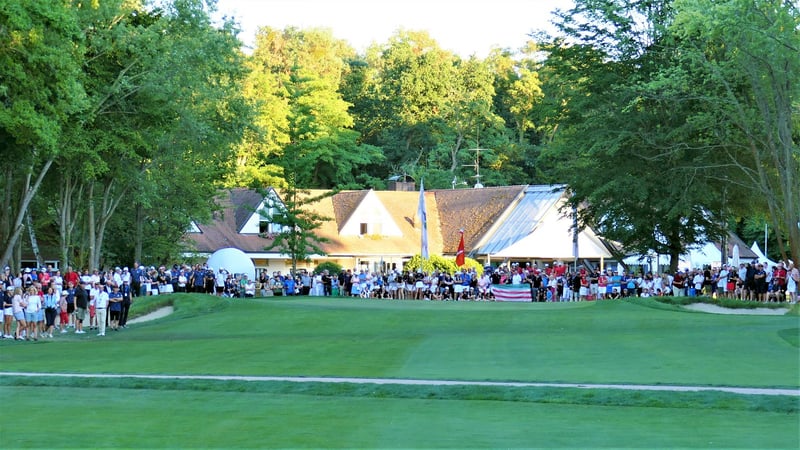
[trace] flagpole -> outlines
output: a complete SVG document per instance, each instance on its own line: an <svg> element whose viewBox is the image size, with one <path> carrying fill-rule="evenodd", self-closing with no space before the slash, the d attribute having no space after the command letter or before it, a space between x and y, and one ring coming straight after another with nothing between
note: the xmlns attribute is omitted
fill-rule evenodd
<svg viewBox="0 0 800 450"><path fill-rule="evenodd" d="M418 209L418 215L421 221L421 257L424 259L429 259L427 228L427 220L426 207L424 193L424 180L420 179L420 191Z"/></svg>

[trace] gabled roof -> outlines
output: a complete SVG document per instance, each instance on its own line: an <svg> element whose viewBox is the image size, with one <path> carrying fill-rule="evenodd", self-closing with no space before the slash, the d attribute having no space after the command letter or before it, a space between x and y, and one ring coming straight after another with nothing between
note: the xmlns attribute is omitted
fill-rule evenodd
<svg viewBox="0 0 800 450"><path fill-rule="evenodd" d="M456 254L460 229L464 230L465 246L468 253L486 254L486 249L500 250L531 231L540 212L546 210L561 194L553 193L553 186L518 186L452 190L451 189L425 191L428 225L428 246L431 254ZM417 215L419 191L344 191L326 197L323 190L310 190L308 196L321 198L307 207L322 216L329 218L315 233L329 241L319 245L329 256L410 256L420 252L421 230ZM269 236L241 233L242 228L253 216L264 200L258 192L248 189L233 189L221 195L219 202L222 212L207 224L198 224L201 233L187 233L187 238L194 242L198 252L212 252L220 248L233 247L251 253L260 253L273 241ZM400 235L342 235L342 229L364 203L366 199L372 202L378 199L379 213L372 217L363 210L359 213L359 221L374 220L388 224L391 220L391 229L400 231ZM280 197L280 192L270 190L273 195ZM483 246L476 251L477 244Z"/></svg>
<svg viewBox="0 0 800 450"><path fill-rule="evenodd" d="M233 247L249 253L262 252L273 240L266 237L262 237L257 234L240 234L239 231L253 214L258 214L254 211L264 199L257 192L247 189L233 189L222 192L218 198L218 202L221 212L215 214L210 223L196 223L200 233L189 233L186 237L194 243L195 251L205 253L211 253L222 248Z"/></svg>
<svg viewBox="0 0 800 450"><path fill-rule="evenodd" d="M401 232L402 236L380 236L376 235L358 236L346 236L340 235L341 224L334 221L325 222L317 231L318 235L330 241L319 246L330 256L382 256L410 256L420 252L421 242L420 224L414 220L418 205L419 193L411 191L373 191ZM440 229L440 213L437 209L434 193L425 192L428 223L428 239L429 251L433 254L442 252L442 239ZM331 197L324 198L308 207L318 214L329 217L339 216L335 205L347 205L356 198L363 200L369 191L355 191L362 195L355 196L352 191L338 193ZM353 204L350 208L349 218L358 206Z"/></svg>
<svg viewBox="0 0 800 450"><path fill-rule="evenodd" d="M230 189L227 201L228 205L232 206L234 217L236 230L239 232L254 214L258 214L257 209L265 198L257 191L248 189ZM222 202L226 201L223 197Z"/></svg>
<svg viewBox="0 0 800 450"><path fill-rule="evenodd" d="M348 220L369 191L362 190L360 191L343 191L338 193L334 196L334 200L332 204L333 208L333 213L332 217L338 225L340 230Z"/></svg>
<svg viewBox="0 0 800 450"><path fill-rule="evenodd" d="M444 240L443 253L454 255L457 251L460 237L459 230L464 229L465 250L469 253L499 219L504 212L522 196L526 185L501 187L489 187L478 189L456 189L431 191L435 195L439 213L442 218L442 224L441 233Z"/></svg>

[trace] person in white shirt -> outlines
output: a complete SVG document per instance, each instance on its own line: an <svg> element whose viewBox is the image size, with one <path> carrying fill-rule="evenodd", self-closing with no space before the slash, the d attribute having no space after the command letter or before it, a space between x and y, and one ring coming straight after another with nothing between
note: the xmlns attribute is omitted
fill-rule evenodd
<svg viewBox="0 0 800 450"><path fill-rule="evenodd" d="M705 279L703 271L699 269L695 271L695 274L692 280L695 290L695 296L701 295L704 281Z"/></svg>
<svg viewBox="0 0 800 450"><path fill-rule="evenodd" d="M215 287L216 287L215 291L217 296L222 296L224 292L225 288L225 283L227 279L229 274L224 268L220 268L218 272L215 277Z"/></svg>
<svg viewBox="0 0 800 450"><path fill-rule="evenodd" d="M107 316L107 314L109 303L109 296L107 291L103 286L98 289L92 289L96 294L94 301L95 302L96 318L96 324L98 328L98 336L105 336Z"/></svg>
<svg viewBox="0 0 800 450"><path fill-rule="evenodd" d="M42 308L42 298L38 294L38 290L34 287L30 287L27 292L28 294L26 299L25 297L25 314L27 325L27 333L26 340L28 340L32 337L36 342L38 339L38 334L37 317L39 312Z"/></svg>
<svg viewBox="0 0 800 450"><path fill-rule="evenodd" d="M51 282L52 282L55 289L56 296L60 296L61 292L63 289L63 278L61 274L60 270L56 270L54 274L51 278Z"/></svg>
<svg viewBox="0 0 800 450"><path fill-rule="evenodd" d="M718 298L726 297L727 291L727 284L729 273L728 266L722 266L718 274L717 283L717 290L716 290Z"/></svg>

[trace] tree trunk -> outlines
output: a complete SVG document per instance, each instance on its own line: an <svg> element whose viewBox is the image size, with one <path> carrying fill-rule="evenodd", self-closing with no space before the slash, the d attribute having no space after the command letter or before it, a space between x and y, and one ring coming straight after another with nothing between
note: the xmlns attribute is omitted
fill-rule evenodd
<svg viewBox="0 0 800 450"><path fill-rule="evenodd" d="M31 244L31 248L35 258L36 262L36 267L40 268L44 266L36 237L35 231L31 214L29 208L25 216L25 220Z"/></svg>
<svg viewBox="0 0 800 450"><path fill-rule="evenodd" d="M26 174L23 186L22 194L14 222L6 246L0 259L0 267L7 265L12 255L15 246L18 242L23 226L23 221L31 201L36 194L46 174L54 161L54 156L51 156L43 165L33 185L31 185L32 170Z"/></svg>
<svg viewBox="0 0 800 450"><path fill-rule="evenodd" d="M67 173L61 185L59 196L59 202L56 208L58 213L61 263L64 268L73 266L72 256L73 238L75 226L78 222L77 218L81 203L83 188L84 185L75 177L71 174Z"/></svg>
<svg viewBox="0 0 800 450"><path fill-rule="evenodd" d="M90 265L94 268L100 268L103 244L105 231L109 221L128 189L124 188L115 197L113 193L116 183L112 180L108 180L104 186L99 215L96 209L94 200L90 204L91 211L90 216Z"/></svg>
<svg viewBox="0 0 800 450"><path fill-rule="evenodd" d="M89 248L88 269L91 270L95 268L99 269L96 264L97 258L95 254L96 251L95 246L96 239L95 218L95 210L94 191L95 183L91 180L89 183L89 189L87 195L88 202L87 217L87 233Z"/></svg>
<svg viewBox="0 0 800 450"><path fill-rule="evenodd" d="M141 203L137 203L135 209L135 219L134 252L134 261L141 261L143 245L143 207Z"/></svg>

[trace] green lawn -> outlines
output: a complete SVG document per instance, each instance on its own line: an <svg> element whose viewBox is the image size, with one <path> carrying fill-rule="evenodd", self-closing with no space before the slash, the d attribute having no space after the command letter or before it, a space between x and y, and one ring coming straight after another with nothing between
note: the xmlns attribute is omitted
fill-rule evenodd
<svg viewBox="0 0 800 450"><path fill-rule="evenodd" d="M533 381L540 382L664 384L800 388L799 316L727 316L688 312L651 301L556 304L449 303L328 298L228 300L189 295L151 298L134 306L142 312L168 301L176 304L173 316L100 337L69 334L36 343L0 341L0 371L155 374L206 374ZM0 381L2 404L20 405L21 412L46 404L46 411L80 411L85 421L59 435L58 440L39 433L38 415L14 414L0 423L0 446L21 447L609 447L800 448L800 399L715 393L663 393L469 387L465 388L343 386L232 382L227 384L130 380L106 383L81 379L40 378L34 382L11 376ZM113 440L99 440L90 425L104 416L112 423L124 419L126 427L114 427Z"/></svg>

